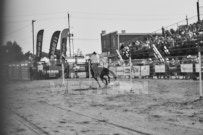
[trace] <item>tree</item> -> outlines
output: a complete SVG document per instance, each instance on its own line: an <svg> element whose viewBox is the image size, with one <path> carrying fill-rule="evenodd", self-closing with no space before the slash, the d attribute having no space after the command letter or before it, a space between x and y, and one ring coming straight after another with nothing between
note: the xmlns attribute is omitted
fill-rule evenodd
<svg viewBox="0 0 203 135"><path fill-rule="evenodd" d="M10 41L9 41L5 44L7 45L1 46L1 57L4 58L5 63L6 62L15 62L19 61L24 60L24 56L22 50L22 48L17 44L18 43L14 41L13 43Z"/></svg>
<svg viewBox="0 0 203 135"><path fill-rule="evenodd" d="M42 57L47 57L48 59L49 55L49 54L45 52L42 52L42 53L41 57L44 58Z"/></svg>
<svg viewBox="0 0 203 135"><path fill-rule="evenodd" d="M32 57L33 57L32 53L29 51L24 54L24 59L27 60L28 60Z"/></svg>

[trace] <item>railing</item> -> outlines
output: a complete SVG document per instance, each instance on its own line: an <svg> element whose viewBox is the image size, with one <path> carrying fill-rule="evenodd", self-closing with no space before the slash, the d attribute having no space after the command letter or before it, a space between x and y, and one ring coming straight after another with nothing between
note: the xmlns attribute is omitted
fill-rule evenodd
<svg viewBox="0 0 203 135"><path fill-rule="evenodd" d="M132 78L149 78L154 79L152 78L163 79L197 79L198 75L199 76L198 72L199 72L198 64L188 64L170 65L171 66L164 64L160 65L156 65L150 64L152 65L132 65L132 67L128 66L110 66L109 69L115 73L118 77L119 78L130 78L131 74L132 76ZM132 70L129 69L132 68ZM131 71L133 72L130 72Z"/></svg>

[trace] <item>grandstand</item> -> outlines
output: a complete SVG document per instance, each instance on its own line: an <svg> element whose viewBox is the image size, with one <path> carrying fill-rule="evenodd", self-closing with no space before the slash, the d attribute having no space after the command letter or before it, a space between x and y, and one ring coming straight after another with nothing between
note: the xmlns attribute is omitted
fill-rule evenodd
<svg viewBox="0 0 203 135"><path fill-rule="evenodd" d="M132 59L147 58L154 58L152 48L152 44L154 44L157 48L163 57L182 57L190 55L197 55L198 50L197 49L198 45L202 46L201 40L202 42L203 38L203 20L199 22L188 25L183 25L179 26L175 31L174 29L166 30L162 29L162 34L160 35L154 35L156 36L149 35L145 37L145 41L135 40L127 44L124 46L128 46L132 57Z"/></svg>
<svg viewBox="0 0 203 135"><path fill-rule="evenodd" d="M163 58L171 58L175 57L181 59L189 55L190 55L194 56L198 54L198 50L197 47L203 45L203 20L200 20L200 21L189 24L187 23L183 25L179 25L176 29L172 28L168 30L164 28L161 29L161 33L127 33L123 32L121 33L115 32L109 33L107 34L103 32L101 35L102 48L102 52L110 52L110 54L116 54L115 50L118 49L120 50L121 54L124 59L128 58L127 54L131 54L131 58L134 59L147 59L151 58L153 59L157 59L155 55L154 54L153 48L152 46L154 45L160 53Z"/></svg>

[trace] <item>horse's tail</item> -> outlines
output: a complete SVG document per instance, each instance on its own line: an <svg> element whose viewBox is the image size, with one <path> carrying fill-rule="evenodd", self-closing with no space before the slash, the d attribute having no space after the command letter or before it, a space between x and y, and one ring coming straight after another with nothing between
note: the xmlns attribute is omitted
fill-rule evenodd
<svg viewBox="0 0 203 135"><path fill-rule="evenodd" d="M117 77L113 71L109 70L109 73L113 75L114 79L117 80Z"/></svg>

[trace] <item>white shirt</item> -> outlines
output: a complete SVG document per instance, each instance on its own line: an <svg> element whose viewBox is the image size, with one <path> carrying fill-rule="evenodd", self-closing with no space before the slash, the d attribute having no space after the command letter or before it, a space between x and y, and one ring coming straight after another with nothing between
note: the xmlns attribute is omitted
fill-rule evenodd
<svg viewBox="0 0 203 135"><path fill-rule="evenodd" d="M91 63L100 63L100 59L98 54L94 54L90 57Z"/></svg>

